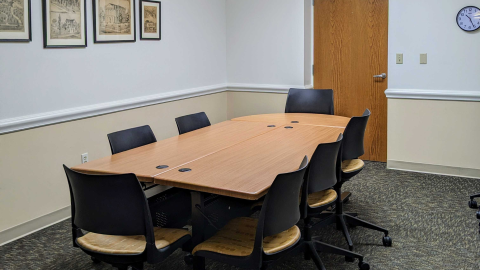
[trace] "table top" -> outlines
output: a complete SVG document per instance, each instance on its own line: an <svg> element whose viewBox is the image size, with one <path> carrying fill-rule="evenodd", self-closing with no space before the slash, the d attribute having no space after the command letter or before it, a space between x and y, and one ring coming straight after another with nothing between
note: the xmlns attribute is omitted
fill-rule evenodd
<svg viewBox="0 0 480 270"><path fill-rule="evenodd" d="M282 126L260 136L255 137L212 154L183 165L182 168L188 168L192 171L182 172L177 169L171 169L155 176L155 183L204 192L251 200L259 199L265 194L278 174L294 171L299 167L303 158L306 154L310 159L318 144L332 142L338 138L339 134L343 132L343 128L295 124L289 124L290 128Z"/></svg>
<svg viewBox="0 0 480 270"><path fill-rule="evenodd" d="M82 164L72 168L74 170L85 173L96 174L113 174L134 173L141 182L154 182L153 176L167 170L212 154L230 146L235 145L251 138L271 131L278 127L267 127L267 124L260 122L250 122L227 121L177 136L110 156ZM160 165L166 165L170 167L164 169L156 169Z"/></svg>
<svg viewBox="0 0 480 270"><path fill-rule="evenodd" d="M341 127L345 128L351 118L345 117L332 115L316 114L292 113L279 113L277 114L271 114L255 115L240 117L232 119L232 121L264 122L267 123L280 125L281 124L289 124L296 121L302 125L315 125L320 126Z"/></svg>

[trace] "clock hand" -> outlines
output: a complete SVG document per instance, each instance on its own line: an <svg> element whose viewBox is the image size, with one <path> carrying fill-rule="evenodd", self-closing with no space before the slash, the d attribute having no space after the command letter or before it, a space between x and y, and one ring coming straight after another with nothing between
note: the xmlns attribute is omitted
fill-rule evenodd
<svg viewBox="0 0 480 270"><path fill-rule="evenodd" d="M471 18L469 17L471 16L466 15L469 19L471 22L473 26L474 28L475 26Z"/></svg>

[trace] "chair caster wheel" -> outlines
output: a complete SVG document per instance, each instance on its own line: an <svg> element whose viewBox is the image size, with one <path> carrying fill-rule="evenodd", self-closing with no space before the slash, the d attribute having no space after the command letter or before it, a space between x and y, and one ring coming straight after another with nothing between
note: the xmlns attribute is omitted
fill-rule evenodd
<svg viewBox="0 0 480 270"><path fill-rule="evenodd" d="M392 241L391 237L387 236L385 236L384 238L383 236L382 242L383 240L383 245L386 247L391 247L392 245Z"/></svg>
<svg viewBox="0 0 480 270"><path fill-rule="evenodd" d="M362 270L368 270L370 269L370 265L368 263L364 262L359 262L359 269Z"/></svg>
<svg viewBox="0 0 480 270"><path fill-rule="evenodd" d="M91 259L94 263L96 263L97 264L102 262L96 258L92 256Z"/></svg>
<svg viewBox="0 0 480 270"><path fill-rule="evenodd" d="M354 262L355 260L355 258L347 256L345 256L345 261L348 262Z"/></svg>
<svg viewBox="0 0 480 270"><path fill-rule="evenodd" d="M187 254L189 255L184 256L184 262L187 263L185 264L189 266L193 265L194 257L192 254Z"/></svg>
<svg viewBox="0 0 480 270"><path fill-rule="evenodd" d="M480 219L480 210L478 211L477 211L476 215L477 219Z"/></svg>
<svg viewBox="0 0 480 270"><path fill-rule="evenodd" d="M478 205L476 201L475 200L471 200L468 202L468 206L473 209L479 208L478 207Z"/></svg>

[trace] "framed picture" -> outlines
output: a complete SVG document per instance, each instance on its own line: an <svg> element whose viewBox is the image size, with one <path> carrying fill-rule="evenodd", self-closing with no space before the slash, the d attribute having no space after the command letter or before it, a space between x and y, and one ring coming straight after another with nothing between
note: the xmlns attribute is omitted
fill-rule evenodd
<svg viewBox="0 0 480 270"><path fill-rule="evenodd" d="M31 0L0 0L0 42L28 42L32 40L31 23Z"/></svg>
<svg viewBox="0 0 480 270"><path fill-rule="evenodd" d="M93 0L93 11L94 33L94 43L120 42L136 42L135 15L135 0Z"/></svg>
<svg viewBox="0 0 480 270"><path fill-rule="evenodd" d="M143 40L161 40L161 2L146 0L140 0L140 34L141 32L140 39Z"/></svg>
<svg viewBox="0 0 480 270"><path fill-rule="evenodd" d="M86 11L86 0L43 0L43 21L44 43L44 48L60 48L83 47L87 47Z"/></svg>

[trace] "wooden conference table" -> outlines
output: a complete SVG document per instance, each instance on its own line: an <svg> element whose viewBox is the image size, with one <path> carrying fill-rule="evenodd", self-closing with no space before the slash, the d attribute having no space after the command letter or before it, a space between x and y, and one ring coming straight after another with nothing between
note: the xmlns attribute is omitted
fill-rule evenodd
<svg viewBox="0 0 480 270"><path fill-rule="evenodd" d="M256 200L265 195L277 175L297 170L304 156L311 157L318 144L332 142L342 133L350 118L338 116L314 114L265 114L237 118L151 144L83 164L72 168L77 171L92 174L112 174L135 173L140 181L176 187L191 190L192 205L200 208L192 207L192 240L194 245L203 241L204 219L200 212L204 205L204 194L209 193L248 200ZM194 269L204 269L204 260L194 261Z"/></svg>

